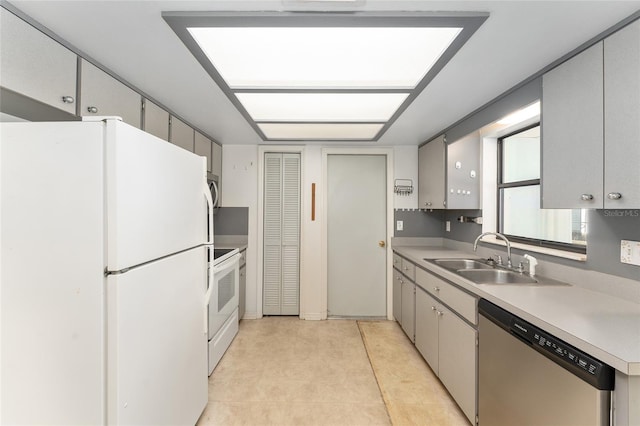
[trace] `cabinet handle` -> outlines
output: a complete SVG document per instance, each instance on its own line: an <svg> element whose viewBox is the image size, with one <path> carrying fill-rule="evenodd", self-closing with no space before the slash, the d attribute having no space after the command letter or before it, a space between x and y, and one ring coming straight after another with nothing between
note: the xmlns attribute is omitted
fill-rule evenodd
<svg viewBox="0 0 640 426"><path fill-rule="evenodd" d="M431 307L432 311L435 311L437 309L435 308L437 307L433 306Z"/></svg>
<svg viewBox="0 0 640 426"><path fill-rule="evenodd" d="M425 202L425 206L429 207L432 206L432 202Z"/></svg>
<svg viewBox="0 0 640 426"><path fill-rule="evenodd" d="M87 109L87 110L89 113L93 113L94 114L98 112L98 108L94 106L89 106Z"/></svg>
<svg viewBox="0 0 640 426"><path fill-rule="evenodd" d="M409 269L406 265L403 269L406 271L410 270Z"/></svg>
<svg viewBox="0 0 640 426"><path fill-rule="evenodd" d="M617 200L622 198L622 193L612 192L608 194L607 197L612 200Z"/></svg>
<svg viewBox="0 0 640 426"><path fill-rule="evenodd" d="M434 286L434 290L437 292L441 291L440 290L440 288L436 286L435 288Z"/></svg>
<svg viewBox="0 0 640 426"><path fill-rule="evenodd" d="M441 311L437 311L437 315L439 316L443 316L443 312Z"/></svg>
<svg viewBox="0 0 640 426"><path fill-rule="evenodd" d="M71 104L74 103L74 98L71 96L62 96L62 102L65 103Z"/></svg>
<svg viewBox="0 0 640 426"><path fill-rule="evenodd" d="M581 196L581 200L584 201L590 201L594 198L592 194L582 194Z"/></svg>

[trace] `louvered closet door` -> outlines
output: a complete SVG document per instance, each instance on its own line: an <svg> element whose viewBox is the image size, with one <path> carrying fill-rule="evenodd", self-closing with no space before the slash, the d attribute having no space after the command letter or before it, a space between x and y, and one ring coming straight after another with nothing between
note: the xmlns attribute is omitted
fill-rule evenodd
<svg viewBox="0 0 640 426"><path fill-rule="evenodd" d="M300 229L300 154L266 153L265 158L264 195L264 234L263 315L299 315L299 251Z"/></svg>

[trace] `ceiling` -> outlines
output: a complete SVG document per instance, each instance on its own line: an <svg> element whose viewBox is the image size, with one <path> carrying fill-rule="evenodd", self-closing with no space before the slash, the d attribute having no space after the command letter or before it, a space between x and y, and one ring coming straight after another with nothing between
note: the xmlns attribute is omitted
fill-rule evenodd
<svg viewBox="0 0 640 426"><path fill-rule="evenodd" d="M14 0L10 3L110 70L222 144L259 144L262 139L211 78L161 16L162 12L197 11L360 11L489 12L489 17L471 38L397 119L377 142L349 142L364 146L418 145L569 52L640 9L640 1L480 1L393 1L371 0L351 2L290 0L218 1L118 1Z"/></svg>

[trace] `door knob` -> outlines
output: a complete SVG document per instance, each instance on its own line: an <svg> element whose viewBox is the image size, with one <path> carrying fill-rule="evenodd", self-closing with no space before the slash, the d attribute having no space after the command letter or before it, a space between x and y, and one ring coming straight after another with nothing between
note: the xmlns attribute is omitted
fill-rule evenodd
<svg viewBox="0 0 640 426"><path fill-rule="evenodd" d="M379 246L381 247L385 247L386 245L385 241L384 240L380 240L378 243Z"/></svg>

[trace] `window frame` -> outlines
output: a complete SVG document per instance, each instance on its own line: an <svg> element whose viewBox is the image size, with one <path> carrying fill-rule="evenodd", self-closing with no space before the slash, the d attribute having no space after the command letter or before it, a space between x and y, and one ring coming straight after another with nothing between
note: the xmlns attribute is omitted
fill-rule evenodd
<svg viewBox="0 0 640 426"><path fill-rule="evenodd" d="M587 249L587 245L574 244L548 240L539 239L503 233L504 216L503 189L520 187L533 186L537 185L541 187L541 178L503 183L503 140L536 127L540 127L542 123L538 122L525 126L514 131L497 138L497 194L496 198L497 206L497 226L498 232L502 233L511 241L521 243L528 245L548 248L584 254L586 254Z"/></svg>

